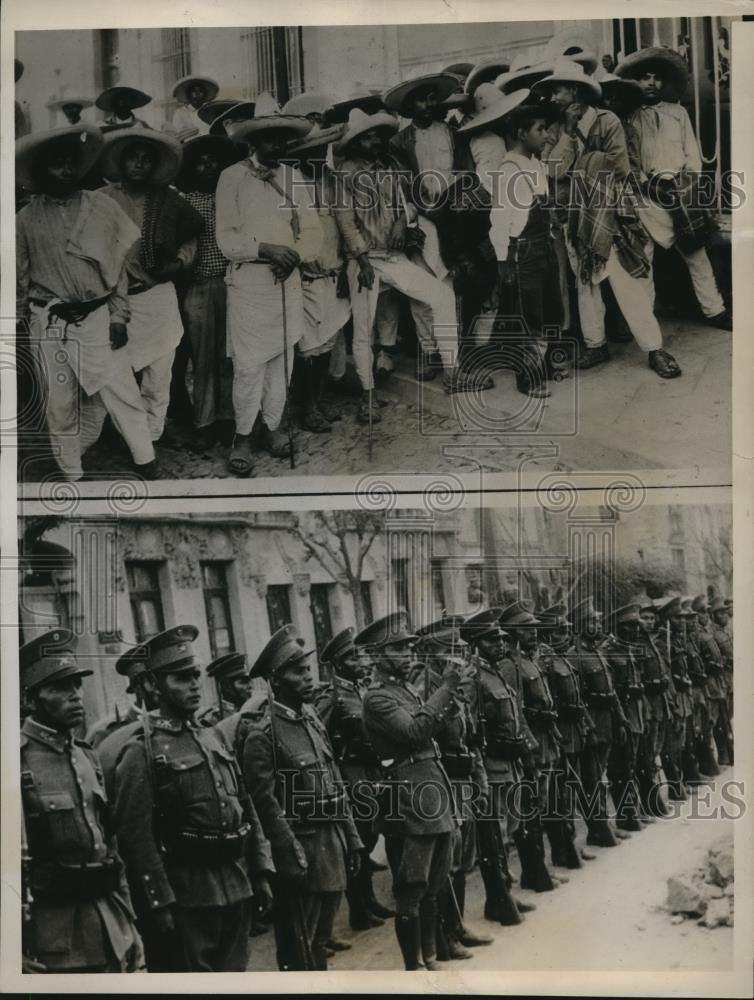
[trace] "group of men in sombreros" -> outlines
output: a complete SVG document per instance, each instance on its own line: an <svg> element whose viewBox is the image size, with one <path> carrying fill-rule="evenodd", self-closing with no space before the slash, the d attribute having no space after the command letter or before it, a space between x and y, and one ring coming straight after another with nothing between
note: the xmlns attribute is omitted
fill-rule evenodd
<svg viewBox="0 0 754 1000"><path fill-rule="evenodd" d="M24 964L32 971L243 971L251 959L249 938L272 920L280 970L326 969L329 956L351 945L332 934L343 893L353 930L366 931L392 917L405 969L436 969L442 961L473 958L472 949L492 942L466 925L466 883L477 864L482 875L485 919L504 925L517 925L534 906L517 892L507 852L514 846L520 862L519 889L546 892L569 880L562 870L573 869L673 811L672 805L733 761L731 601L668 595L658 600L642 597L603 616L588 595L534 613L520 600L465 616L447 616L412 633L403 611L337 634L321 652L319 688L313 679L311 656L292 624L275 631L249 670L243 653L225 652L205 669L217 692L217 704L201 711L201 665L195 652L196 626L176 626L124 651L115 664L134 698L131 711L96 721L87 743L74 735L83 723L82 680L95 672L76 659L76 635L60 627L21 646L20 657L23 714L21 763L23 810ZM394 905L387 907L374 896L372 851L382 834L392 878ZM576 819L581 814L587 827L586 845L576 847Z"/></svg>

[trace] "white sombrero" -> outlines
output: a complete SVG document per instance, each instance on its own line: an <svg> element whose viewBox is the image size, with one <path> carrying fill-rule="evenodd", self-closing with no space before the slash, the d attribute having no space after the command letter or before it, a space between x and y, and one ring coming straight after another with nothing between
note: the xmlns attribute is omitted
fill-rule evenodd
<svg viewBox="0 0 754 1000"><path fill-rule="evenodd" d="M483 83L476 90L474 97L475 108L469 121L458 129L459 133L469 133L489 125L504 118L527 99L530 93L526 87L508 94L503 94L493 83Z"/></svg>
<svg viewBox="0 0 754 1000"><path fill-rule="evenodd" d="M284 114L305 117L312 114L323 115L333 102L332 95L311 91L302 93L289 99L280 111Z"/></svg>
<svg viewBox="0 0 754 1000"><path fill-rule="evenodd" d="M51 100L45 106L52 111L58 111L69 105L74 105L83 108L93 107L94 102L92 99L73 96L71 97L63 97Z"/></svg>
<svg viewBox="0 0 754 1000"><path fill-rule="evenodd" d="M278 114L272 114L254 118L236 125L233 130L232 137L234 141L244 141L253 145L255 138L264 132L275 131L289 132L289 140L307 135L312 129L312 123L305 118L297 116Z"/></svg>
<svg viewBox="0 0 754 1000"><path fill-rule="evenodd" d="M373 129L378 129L393 132L397 132L399 128L399 121L387 111L368 114L359 108L354 108L350 112L344 134L338 145L338 149L342 152L354 139Z"/></svg>
<svg viewBox="0 0 754 1000"><path fill-rule="evenodd" d="M595 79L587 74L583 66L568 57L564 57L557 60L550 75L543 78L533 85L532 90L539 95L546 94L551 87L559 84L580 85L588 88L597 99L602 93L600 85Z"/></svg>
<svg viewBox="0 0 754 1000"><path fill-rule="evenodd" d="M507 72L510 68L510 61L508 58L498 57L497 58L484 60L476 64L467 75L464 86L465 93L472 95L478 86L483 83L490 82L500 75Z"/></svg>

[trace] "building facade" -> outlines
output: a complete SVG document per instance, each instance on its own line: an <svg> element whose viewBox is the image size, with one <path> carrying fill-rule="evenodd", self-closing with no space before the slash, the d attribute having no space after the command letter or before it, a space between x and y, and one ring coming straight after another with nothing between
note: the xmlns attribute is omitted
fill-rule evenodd
<svg viewBox="0 0 754 1000"><path fill-rule="evenodd" d="M378 530L364 558L356 583L348 581L343 564L311 555L313 540L321 553L329 546L337 555L341 541L354 556L363 542L342 512L337 519L338 536L327 532L315 514L282 512L188 515L141 515L79 519L70 517L46 530L45 522L21 521L20 641L59 624L72 628L79 638L78 655L94 663L94 676L85 687L87 715L91 721L128 703L124 680L114 672L115 661L127 647L176 624L194 623L199 629L196 652L204 664L230 650L245 651L251 663L277 627L292 621L309 649L319 651L338 630L360 623L353 592L357 587L363 622L403 608L416 628L448 613L467 614L518 595L541 606L567 591L573 559L588 547L586 538L608 537L612 551L623 558L663 560L681 570L689 593L696 594L711 585L723 594L730 594L730 507L644 506L638 513L620 515L601 507L557 515L535 506L514 509L398 510L374 517ZM205 699L213 699L212 685L205 681Z"/></svg>

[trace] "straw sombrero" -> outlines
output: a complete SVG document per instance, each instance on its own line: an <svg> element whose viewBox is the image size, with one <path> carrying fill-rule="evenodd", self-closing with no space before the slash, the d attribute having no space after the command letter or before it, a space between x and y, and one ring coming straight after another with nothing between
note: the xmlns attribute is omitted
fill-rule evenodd
<svg viewBox="0 0 754 1000"><path fill-rule="evenodd" d="M508 94L503 94L493 83L483 83L476 90L474 97L475 108L469 121L458 129L458 133L469 133L485 127L506 117L529 97L530 92L526 87Z"/></svg>
<svg viewBox="0 0 754 1000"><path fill-rule="evenodd" d="M234 101L230 106L219 112L211 121L209 135L225 136L230 134L225 127L231 123L237 126L250 120L254 117L256 106L254 102L246 101ZM206 121L206 117L201 120Z"/></svg>
<svg viewBox="0 0 754 1000"><path fill-rule="evenodd" d="M312 115L324 115L325 111L332 105L333 101L332 95L312 91L302 93L291 98L284 104L281 110L282 114L305 117Z"/></svg>
<svg viewBox="0 0 754 1000"><path fill-rule="evenodd" d="M60 111L64 106L75 105L84 108L92 107L94 103L91 99L73 96L71 97L63 97L51 100L46 104L47 109L54 111Z"/></svg>
<svg viewBox="0 0 754 1000"><path fill-rule="evenodd" d="M331 126L323 126L315 125L306 136L301 139L294 140L288 148L287 152L293 154L301 153L327 146L332 143L336 143L340 141L345 131L345 123Z"/></svg>
<svg viewBox="0 0 754 1000"><path fill-rule="evenodd" d="M407 105L412 95L419 89L432 89L436 92L438 101L442 101L460 89L461 84L457 76L449 73L437 73L425 75L402 82L389 89L383 94L382 99L385 108L406 117L410 116L410 111Z"/></svg>
<svg viewBox="0 0 754 1000"><path fill-rule="evenodd" d="M158 163L154 173L150 179L150 184L167 184L174 180L182 164L183 150L177 139L162 132L140 126L136 126L107 134L105 138L105 146L103 154L102 171L108 181L119 181L121 177L121 163L124 151L128 145L141 143L151 146L158 155Z"/></svg>
<svg viewBox="0 0 754 1000"><path fill-rule="evenodd" d="M107 89L98 96L95 102L96 107L103 111L110 112L114 111L114 102L117 97L125 97L131 110L142 107L151 102L152 98L141 90L127 86L116 86Z"/></svg>
<svg viewBox="0 0 754 1000"><path fill-rule="evenodd" d="M199 83L204 85L206 93L206 101L214 100L219 91L219 85L214 79L204 76L195 74L191 74L183 77L177 81L173 88L172 94L175 99L181 103L188 104L189 100L188 92L192 83Z"/></svg>
<svg viewBox="0 0 754 1000"><path fill-rule="evenodd" d="M368 114L374 114L384 108L381 94L362 86L355 88L348 97L337 101L327 108L325 114L325 120L327 124L347 123L352 110L358 109Z"/></svg>
<svg viewBox="0 0 754 1000"><path fill-rule="evenodd" d="M660 71L665 81L662 95L671 100L679 100L685 92L689 77L689 68L681 55L670 49L659 47L647 47L631 54L622 60L615 69L616 75L622 78L639 79L643 73L654 67Z"/></svg>
<svg viewBox="0 0 754 1000"><path fill-rule="evenodd" d="M553 69L553 60L540 60L533 63L528 56L518 55L512 62L509 70L496 77L494 81L496 87L504 93L511 93L522 88L531 88L536 83L551 73Z"/></svg>
<svg viewBox="0 0 754 1000"><path fill-rule="evenodd" d="M471 96L480 84L484 83L491 82L501 74L506 73L510 68L510 61L508 58L498 57L497 58L484 60L476 64L467 75L464 86L464 91Z"/></svg>
<svg viewBox="0 0 754 1000"><path fill-rule="evenodd" d="M15 159L16 175L16 185L32 193L37 190L33 175L35 164L39 155L46 151L53 145L64 139L78 140L77 149L80 142L80 152L78 170L79 178L83 177L92 167L102 151L105 140L99 128L89 124L81 123L43 132L33 133L20 138L16 143Z"/></svg>
<svg viewBox="0 0 754 1000"><path fill-rule="evenodd" d="M289 139L306 136L312 129L312 123L303 117L278 114L274 114L254 118L240 123L234 128L232 137L233 141L243 141L253 145L255 137L266 131L285 131L290 133Z"/></svg>
<svg viewBox="0 0 754 1000"><path fill-rule="evenodd" d="M595 98L601 97L601 88L599 83L592 77L587 74L583 66L568 57L563 57L555 62L552 72L534 84L532 90L538 96L545 96L549 91L550 87L560 84L579 85L587 88Z"/></svg>
<svg viewBox="0 0 754 1000"><path fill-rule="evenodd" d="M216 99L207 101L197 109L197 115L205 124L210 125L222 114L242 102L237 98L227 98L223 99Z"/></svg>
<svg viewBox="0 0 754 1000"><path fill-rule="evenodd" d="M338 151L342 153L354 139L373 129L379 129L394 133L398 131L399 121L392 115L385 111L368 114L359 108L355 108L349 113L348 121L343 136L338 145Z"/></svg>
<svg viewBox="0 0 754 1000"><path fill-rule="evenodd" d="M644 101L643 93L640 86L637 81L629 78L622 78L612 74L605 74L599 81L604 97L607 97L611 92L619 95L629 104L634 105L638 108Z"/></svg>
<svg viewBox="0 0 754 1000"><path fill-rule="evenodd" d="M242 154L232 139L227 136L218 136L205 134L193 138L183 143L183 159L181 167L175 181L176 186L181 190L188 190L190 175L190 170L196 158L206 152L213 153L219 161L221 171L239 161Z"/></svg>

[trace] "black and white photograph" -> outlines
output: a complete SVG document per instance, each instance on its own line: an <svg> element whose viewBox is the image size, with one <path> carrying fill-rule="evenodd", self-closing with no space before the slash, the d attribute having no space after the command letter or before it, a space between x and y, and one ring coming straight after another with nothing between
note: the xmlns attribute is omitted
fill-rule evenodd
<svg viewBox="0 0 754 1000"><path fill-rule="evenodd" d="M56 515L36 503L19 520L21 744L29 971L163 972L548 969L727 970L732 962L734 899L733 828L745 805L733 775L733 630L731 506L725 489L705 503L650 501L641 490L576 493L555 480L543 484L539 503L502 508L456 503L439 512L428 506L305 510L185 513L148 503L129 515ZM595 937L587 955L575 946L583 932Z"/></svg>
<svg viewBox="0 0 754 1000"><path fill-rule="evenodd" d="M4 0L0 23L0 991L11 995L164 994L749 997L754 989L754 717L754 421L754 200L754 0L532 0L347 0L132 0L116 7L92 0Z"/></svg>
<svg viewBox="0 0 754 1000"><path fill-rule="evenodd" d="M697 482L730 482L731 374L731 217L743 194L731 160L731 27L739 18L676 16L451 24L17 31L15 43L19 479L24 484L137 477L150 480L253 478L419 472L515 472L522 458L539 470L644 469L659 475L691 468Z"/></svg>

